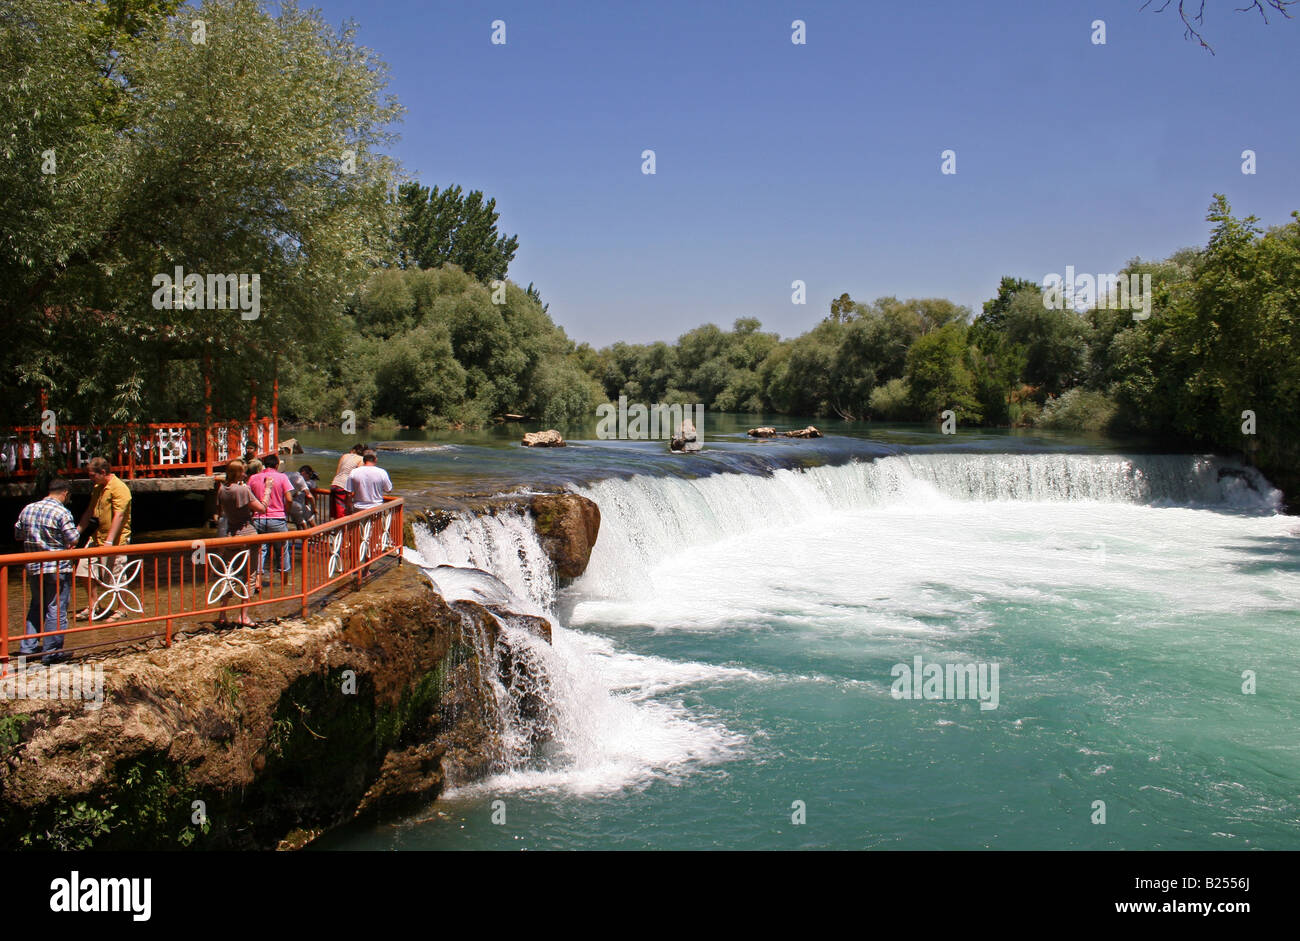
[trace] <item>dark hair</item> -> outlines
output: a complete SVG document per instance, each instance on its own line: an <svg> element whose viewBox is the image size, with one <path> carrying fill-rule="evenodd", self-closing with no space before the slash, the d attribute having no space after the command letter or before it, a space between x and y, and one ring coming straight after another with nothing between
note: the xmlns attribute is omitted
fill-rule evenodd
<svg viewBox="0 0 1300 941"><path fill-rule="evenodd" d="M363 454L363 463L373 463L377 461L377 455L374 450L366 449Z"/></svg>
<svg viewBox="0 0 1300 941"><path fill-rule="evenodd" d="M58 492L70 491L71 487L69 482L65 479L60 477L54 477L49 482L47 486L47 493L52 494Z"/></svg>
<svg viewBox="0 0 1300 941"><path fill-rule="evenodd" d="M107 473L111 472L111 465L107 459L97 456L90 459L87 466L90 471L101 473Z"/></svg>
<svg viewBox="0 0 1300 941"><path fill-rule="evenodd" d="M313 468L309 465L302 465L299 469L299 471L304 477L313 476L317 476Z"/></svg>
<svg viewBox="0 0 1300 941"><path fill-rule="evenodd" d="M365 443L359 442L352 446L351 451L359 455L364 455L364 453L367 449Z"/></svg>
<svg viewBox="0 0 1300 941"><path fill-rule="evenodd" d="M279 464L279 455L273 452L267 455L263 462L264 467L277 468Z"/></svg>

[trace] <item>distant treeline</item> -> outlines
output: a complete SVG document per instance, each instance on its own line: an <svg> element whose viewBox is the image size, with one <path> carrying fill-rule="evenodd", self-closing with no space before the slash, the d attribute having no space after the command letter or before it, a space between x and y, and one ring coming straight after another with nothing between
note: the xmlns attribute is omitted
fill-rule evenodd
<svg viewBox="0 0 1300 941"><path fill-rule="evenodd" d="M625 395L633 402L702 403L707 409L881 421L934 421L951 409L960 424L1034 426L1066 430L1129 432L1237 451L1258 449L1263 463L1294 462L1300 411L1300 220L1263 232L1254 218L1234 219L1225 198L1216 195L1207 219L1214 225L1206 248L1182 250L1161 262L1132 261L1119 275L1150 276L1149 309L1132 297L1120 308L1104 296L1086 312L1052 302L1038 282L1006 276L978 316L948 300L880 298L864 304L842 294L824 319L799 337L783 340L752 318L738 319L729 331L707 323L669 343L617 344L598 350L576 344L550 319L531 285L527 291L507 282L494 303L493 288L449 264L434 269L387 270L373 275L347 306L348 329L330 365L298 364L282 391L282 413L306 420L335 421L343 408L409 425L478 425L506 413L524 414L557 425L591 418L598 403Z"/></svg>

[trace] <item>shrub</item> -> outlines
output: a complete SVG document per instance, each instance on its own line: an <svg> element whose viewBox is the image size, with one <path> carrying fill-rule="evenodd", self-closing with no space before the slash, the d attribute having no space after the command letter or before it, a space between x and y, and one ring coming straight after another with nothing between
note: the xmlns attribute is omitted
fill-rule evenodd
<svg viewBox="0 0 1300 941"><path fill-rule="evenodd" d="M1116 403L1103 393L1075 387L1056 397L1048 400L1036 424L1040 427L1071 431L1104 431L1109 427L1117 409Z"/></svg>
<svg viewBox="0 0 1300 941"><path fill-rule="evenodd" d="M872 389L869 398L869 405L872 417L885 421L903 421L912 417L912 410L909 404L910 393L906 380L898 377Z"/></svg>

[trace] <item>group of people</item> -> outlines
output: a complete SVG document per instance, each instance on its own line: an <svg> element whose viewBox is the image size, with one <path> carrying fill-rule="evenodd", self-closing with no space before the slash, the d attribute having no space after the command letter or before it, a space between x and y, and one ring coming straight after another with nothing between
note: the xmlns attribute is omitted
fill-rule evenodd
<svg viewBox="0 0 1300 941"><path fill-rule="evenodd" d="M114 474L108 460L98 457L89 460L88 471L92 486L90 502L77 523L67 505L71 496L70 482L58 476L48 481L46 497L23 508L15 524L13 533L26 552L57 552L88 544L94 547L124 546L130 542L132 494L126 484ZM26 635L47 634L44 638L25 636L19 647L23 657L38 653L38 641L43 663L50 665L68 658L63 649L64 634L54 632L67 630L68 611L74 592L73 578L85 581L87 604L76 616L79 620L119 621L127 614L116 609L117 595L112 593L104 610L99 609L91 589L93 570L89 559L81 558L74 567L71 560L62 559L28 563L26 569L32 580L32 596L26 619ZM105 567L114 583L120 582L126 565L126 553L119 553L94 561Z"/></svg>
<svg viewBox="0 0 1300 941"><path fill-rule="evenodd" d="M244 461L234 460L227 465L225 481L218 485L218 536L262 535L288 532L291 523L298 529L307 529L317 524L313 495L320 478L309 465L287 473L280 471L278 454L269 454L263 462L250 453ZM382 504L384 494L393 489L387 473L377 466L377 454L359 443L340 458L331 487L331 519L338 519L351 513ZM263 542L260 548L255 569L250 561L247 585L249 596L270 585L271 574L266 565L271 546ZM293 554L291 542L275 542L275 564L283 582L292 570ZM244 606L236 623L246 625L254 624Z"/></svg>
<svg viewBox="0 0 1300 941"><path fill-rule="evenodd" d="M71 484L60 476L49 480L45 497L24 507L14 525L14 535L28 553L57 552L80 547L118 547L130 544L132 493L106 459L97 457L87 463L92 487L90 501L78 523L69 508ZM250 448L241 459L228 462L225 480L217 484L217 537L262 535L288 532L291 524L301 531L317 524L313 494L320 480L309 464L288 473L281 471L278 454L270 454L260 461ZM54 559L26 564L32 595L26 619L26 635L47 634L42 638L25 636L19 647L23 657L41 653L43 664L59 663L69 655L62 649L75 580L84 580L87 602L75 618L109 623L127 617L117 606L117 593L101 594L97 600L91 586L96 577L105 585L103 566L113 584L121 583L127 562L126 552L89 560ZM331 486L331 520L380 505L392 486L388 473L378 466L376 452L359 443L341 456ZM270 545L261 544L255 567L249 559L247 583L249 597L271 582L267 564ZM276 564L283 580L293 568L292 544L287 540L274 543ZM237 624L254 624L243 607Z"/></svg>

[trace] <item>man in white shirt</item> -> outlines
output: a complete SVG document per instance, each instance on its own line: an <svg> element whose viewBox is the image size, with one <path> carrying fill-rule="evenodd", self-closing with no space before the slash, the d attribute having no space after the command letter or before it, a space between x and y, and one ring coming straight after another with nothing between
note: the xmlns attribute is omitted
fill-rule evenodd
<svg viewBox="0 0 1300 941"><path fill-rule="evenodd" d="M362 456L363 464L351 471L345 484L346 491L352 495L354 511L366 510L381 505L383 501L383 495L393 490L391 481L387 472L377 466L377 456L374 450L367 449Z"/></svg>

